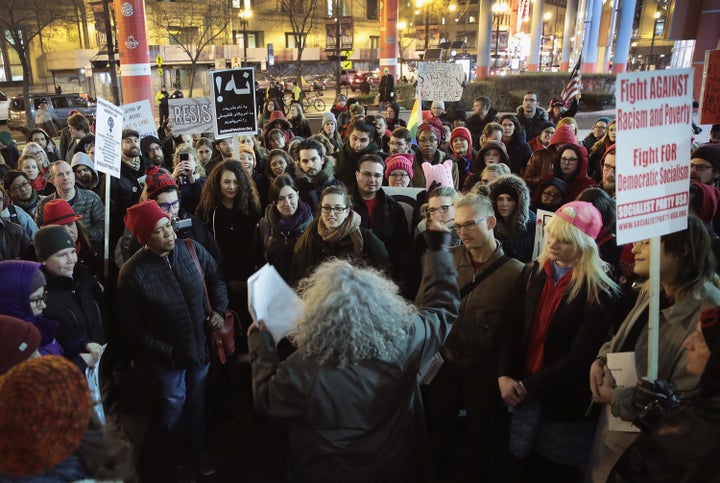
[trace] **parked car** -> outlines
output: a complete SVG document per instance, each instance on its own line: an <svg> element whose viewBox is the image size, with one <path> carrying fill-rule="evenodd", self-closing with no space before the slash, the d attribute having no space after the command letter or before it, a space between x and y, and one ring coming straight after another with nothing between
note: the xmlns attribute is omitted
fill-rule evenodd
<svg viewBox="0 0 720 483"><path fill-rule="evenodd" d="M291 92L298 77L294 76L287 76L282 79L283 84L285 92ZM311 85L304 77L301 77L301 89L306 92L312 91Z"/></svg>
<svg viewBox="0 0 720 483"><path fill-rule="evenodd" d="M7 121L9 113L8 113L10 101L8 97L2 92L0 92L0 121Z"/></svg>
<svg viewBox="0 0 720 483"><path fill-rule="evenodd" d="M321 77L323 77L323 82L326 89L331 89L336 87L336 79L334 75L326 75Z"/></svg>
<svg viewBox="0 0 720 483"><path fill-rule="evenodd" d="M371 81L372 79L372 73L357 73L354 77L352 82L350 86L353 91L360 90L364 94L369 93L372 87Z"/></svg>
<svg viewBox="0 0 720 483"><path fill-rule="evenodd" d="M89 118L92 123L95 116L96 106L94 102L90 102L77 93L64 94L38 93L30 93L29 97L30 103L30 113L26 112L25 98L21 96L14 97L10 102L8 120L8 127L12 130L22 131L26 136L35 126L35 117L38 107L43 101L47 102L49 112L60 129L65 127L71 111L77 111Z"/></svg>
<svg viewBox="0 0 720 483"><path fill-rule="evenodd" d="M354 79L358 72L357 70L348 70L344 69L340 71L340 86L352 86Z"/></svg>

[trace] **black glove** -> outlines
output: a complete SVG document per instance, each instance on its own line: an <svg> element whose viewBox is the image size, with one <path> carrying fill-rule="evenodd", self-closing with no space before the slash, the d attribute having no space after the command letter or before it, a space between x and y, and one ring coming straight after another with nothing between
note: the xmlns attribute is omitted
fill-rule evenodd
<svg viewBox="0 0 720 483"><path fill-rule="evenodd" d="M424 233L425 240L430 251L437 251L441 250L445 251L449 250L451 241L451 233L443 231L438 231L427 229Z"/></svg>
<svg viewBox="0 0 720 483"><path fill-rule="evenodd" d="M633 405L638 414L633 423L642 430L646 430L659 420L669 413L677 409L680 405L680 400L676 394L673 385L662 379L653 381L644 376L639 381L635 388L633 395Z"/></svg>

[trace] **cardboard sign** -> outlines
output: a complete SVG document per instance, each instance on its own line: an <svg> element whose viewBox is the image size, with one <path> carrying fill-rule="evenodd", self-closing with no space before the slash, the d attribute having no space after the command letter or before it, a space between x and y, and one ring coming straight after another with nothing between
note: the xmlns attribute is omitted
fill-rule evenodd
<svg viewBox="0 0 720 483"><path fill-rule="evenodd" d="M218 70L211 72L212 90L212 103L215 122L215 135L217 139L229 137L234 134L247 133L255 133L257 129L254 70L253 68Z"/></svg>
<svg viewBox="0 0 720 483"><path fill-rule="evenodd" d="M210 97L206 97L169 99L169 116L172 133L176 136L184 134L188 134L212 132L214 129L214 122L212 102Z"/></svg>
<svg viewBox="0 0 720 483"><path fill-rule="evenodd" d="M616 188L617 210L617 240L619 245L684 230L687 226L689 195L693 73L691 69L626 73L617 76L616 86L617 123L616 128Z"/></svg>
<svg viewBox="0 0 720 483"><path fill-rule="evenodd" d="M461 99L463 91L463 84L465 77L461 64L419 62L418 67L418 87L421 91L422 100L457 101Z"/></svg>
<svg viewBox="0 0 720 483"><path fill-rule="evenodd" d="M97 98L95 142L95 167L98 172L102 172L119 179L121 167L123 112L121 108L102 98Z"/></svg>
<svg viewBox="0 0 720 483"><path fill-rule="evenodd" d="M139 139L150 135L157 136L157 131L150 102L146 99L134 103L128 104L122 106L123 112L123 129L131 129L136 130L139 134Z"/></svg>
<svg viewBox="0 0 720 483"><path fill-rule="evenodd" d="M710 50L706 51L702 86L700 98L699 124L716 124L720 123L720 50Z"/></svg>

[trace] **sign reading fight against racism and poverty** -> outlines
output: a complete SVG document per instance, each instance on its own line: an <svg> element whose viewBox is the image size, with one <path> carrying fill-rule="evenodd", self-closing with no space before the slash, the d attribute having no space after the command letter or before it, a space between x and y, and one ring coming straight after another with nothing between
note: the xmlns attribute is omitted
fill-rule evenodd
<svg viewBox="0 0 720 483"><path fill-rule="evenodd" d="M253 133L257 132L256 114L254 68L241 68L239 69L218 70L211 72L212 90L212 102L215 121L215 138L225 138L235 134L246 133Z"/></svg>
<svg viewBox="0 0 720 483"><path fill-rule="evenodd" d="M212 102L209 96L202 97L169 99L169 116L171 128L173 135L178 136L184 134L188 134L212 132L214 128Z"/></svg>
<svg viewBox="0 0 720 483"><path fill-rule="evenodd" d="M616 85L617 124L616 129L616 161L617 235L618 245L684 230L687 226L690 167L693 74L691 69L630 73L618 75Z"/></svg>
<svg viewBox="0 0 720 483"><path fill-rule="evenodd" d="M421 91L421 97L425 100L452 101L459 101L462 96L465 76L461 64L434 63L423 62L418 63L418 87Z"/></svg>

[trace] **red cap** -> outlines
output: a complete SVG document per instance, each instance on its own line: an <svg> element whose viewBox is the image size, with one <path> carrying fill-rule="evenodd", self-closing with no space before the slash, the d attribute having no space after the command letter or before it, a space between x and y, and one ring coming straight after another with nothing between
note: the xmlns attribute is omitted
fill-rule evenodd
<svg viewBox="0 0 720 483"><path fill-rule="evenodd" d="M146 244L158 221L164 218L170 218L159 206L155 200L148 200L132 206L128 209L124 219L125 224L128 228L142 245Z"/></svg>
<svg viewBox="0 0 720 483"><path fill-rule="evenodd" d="M68 225L82 218L82 215L76 214L68 202L63 199L53 199L45 204L43 208L43 226L52 224L59 225Z"/></svg>

